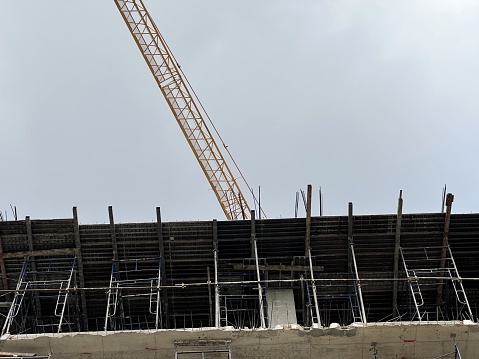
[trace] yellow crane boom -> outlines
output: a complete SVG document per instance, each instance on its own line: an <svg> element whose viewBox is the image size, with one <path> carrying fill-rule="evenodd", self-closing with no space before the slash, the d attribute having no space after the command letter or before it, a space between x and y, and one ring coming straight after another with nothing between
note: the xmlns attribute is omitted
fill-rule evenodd
<svg viewBox="0 0 479 359"><path fill-rule="evenodd" d="M144 5L143 0L114 0L134 39L164 96L186 139L228 219L248 219L250 215L250 208L239 186L208 127L201 109L197 106L190 87L156 25ZM243 181L243 176L236 165Z"/></svg>

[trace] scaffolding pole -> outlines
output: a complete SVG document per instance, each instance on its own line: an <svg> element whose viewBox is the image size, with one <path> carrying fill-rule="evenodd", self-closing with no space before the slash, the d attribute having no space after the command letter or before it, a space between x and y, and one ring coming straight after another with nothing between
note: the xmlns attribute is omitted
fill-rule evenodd
<svg viewBox="0 0 479 359"><path fill-rule="evenodd" d="M319 308L317 296L317 291L315 281L311 256L311 250L309 247L308 253L309 263L310 267L311 283L312 288L316 315L318 323L317 323L320 327L322 326L319 312Z"/></svg>
<svg viewBox="0 0 479 359"><path fill-rule="evenodd" d="M214 263L214 269L215 291L215 327L218 328L221 326L220 319L220 297L219 293L218 274L218 249L217 226L217 221L213 219L213 241Z"/></svg>
<svg viewBox="0 0 479 359"><path fill-rule="evenodd" d="M361 311L361 317L363 324L367 324L366 314L363 299L361 285L358 272L357 266L354 249L354 245L352 243L351 245L351 250L355 276L356 280L356 286L358 293Z"/></svg>
<svg viewBox="0 0 479 359"><path fill-rule="evenodd" d="M259 303L259 307L261 324L261 328L266 328L264 309L263 302L263 296L261 282L259 266L259 262L257 249L257 245L256 234L254 230L255 216L255 211L251 209L251 214L252 232L251 234L253 246L256 270L257 280L257 284Z"/></svg>

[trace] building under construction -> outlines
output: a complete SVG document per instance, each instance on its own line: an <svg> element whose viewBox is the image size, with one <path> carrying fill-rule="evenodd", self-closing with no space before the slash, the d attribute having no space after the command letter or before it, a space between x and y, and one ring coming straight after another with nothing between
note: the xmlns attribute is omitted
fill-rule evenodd
<svg viewBox="0 0 479 359"><path fill-rule="evenodd" d="M234 332L260 333L291 328L312 333L323 328L346 330L358 325L365 330L380 324L408 323L407 327L435 323L468 323L473 329L478 318L479 284L477 276L479 265L479 214L451 214L452 195L448 195L446 213L402 214L402 200L399 199L398 213L387 215L354 215L352 203L344 216L314 217L283 219L254 219L238 221L162 222L159 207L155 223L115 223L112 207L109 207L110 224L79 225L76 207L69 219L0 221L0 248L2 331L3 338L22 337L87 332L100 334L133 331L161 333L202 333L208 328L216 333L225 333L225 328ZM169 349L184 359L195 352L229 358L235 341L225 338L220 344L187 344L197 349L180 351L182 341L172 341ZM374 357L370 347L368 355L339 357ZM237 352L234 358L253 357ZM469 345L469 339L457 339Z"/></svg>

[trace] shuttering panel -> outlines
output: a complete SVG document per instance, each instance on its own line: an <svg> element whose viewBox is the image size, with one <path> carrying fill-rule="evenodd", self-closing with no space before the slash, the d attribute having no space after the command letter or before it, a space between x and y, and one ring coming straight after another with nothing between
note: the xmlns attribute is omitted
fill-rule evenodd
<svg viewBox="0 0 479 359"><path fill-rule="evenodd" d="M174 222L162 223L166 285L177 287L168 289L168 307L171 328L207 326L210 321L210 298L207 284L207 268L214 280L213 221L192 222ZM385 280L361 282L368 321L382 320L392 312L392 286L394 251L397 218L395 214L354 216L353 237L359 276L364 279L372 278ZM113 254L112 231L110 224L79 225L79 230L84 271L85 287L99 289L86 291L87 305L90 329L103 329L106 306L106 288L109 284ZM315 265L324 267L324 271L316 274L319 278L344 278L348 272L348 216L330 216L311 218L311 251ZM292 264L298 256L303 258L305 249L306 222L304 218L256 219L256 234L259 259L268 264ZM256 272L234 269L235 265L252 264L251 241L251 221L217 221L219 280L227 281L255 280ZM479 214L452 214L449 237L450 246L460 274L465 278L478 276L479 260ZM118 251L118 259L128 259L159 256L160 250L157 223L115 223L114 230ZM436 246L441 246L444 233L445 214L439 213L403 214L401 230L401 246L405 248ZM64 249L75 249L74 224L72 219L31 220L32 236L35 250ZM0 238L4 254L29 251L26 221L0 222ZM6 258L5 265L9 290L14 288L23 263L23 258ZM474 315L479 304L479 281L463 280ZM408 305L408 288L400 281L398 303L402 308ZM295 300L300 321L301 302L298 290L300 284L294 283ZM269 278L297 278L300 274L275 273L271 272ZM326 294L335 289L318 285L320 293ZM404 277L402 263L399 263L400 276ZM322 306L327 306L327 302L321 299ZM4 285L0 280L0 287L5 290ZM429 296L436 295L433 289Z"/></svg>

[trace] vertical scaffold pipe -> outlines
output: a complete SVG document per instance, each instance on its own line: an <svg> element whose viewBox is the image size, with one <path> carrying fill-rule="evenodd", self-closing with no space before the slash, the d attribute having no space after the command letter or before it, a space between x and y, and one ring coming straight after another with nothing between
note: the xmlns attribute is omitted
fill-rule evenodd
<svg viewBox="0 0 479 359"><path fill-rule="evenodd" d="M255 262L257 278L257 284L259 303L259 307L261 324L261 328L266 328L264 309L263 300L263 296L261 282L259 266L256 235L255 230L251 232L253 246ZM255 221L255 212L254 210L251 211L251 215L252 229Z"/></svg>
<svg viewBox="0 0 479 359"><path fill-rule="evenodd" d="M313 295L316 315L318 322L317 324L321 327L322 326L319 311L319 307L317 297L317 291L314 277L312 261L311 256L311 250L309 247L308 253L310 269L311 279L311 284L313 291Z"/></svg>
<svg viewBox="0 0 479 359"><path fill-rule="evenodd" d="M351 246L351 251L354 268L356 283L357 288L359 297L361 311L362 323L367 324L366 314L363 299L361 285L358 273L357 265L355 255L354 249L354 245L352 243Z"/></svg>
<svg viewBox="0 0 479 359"><path fill-rule="evenodd" d="M213 234L214 264L215 296L215 327L218 328L221 326L220 319L220 299L219 295L218 274L218 250L217 227L217 221L213 219Z"/></svg>

